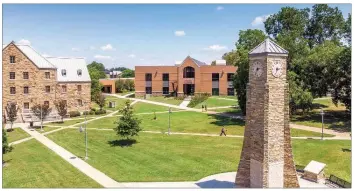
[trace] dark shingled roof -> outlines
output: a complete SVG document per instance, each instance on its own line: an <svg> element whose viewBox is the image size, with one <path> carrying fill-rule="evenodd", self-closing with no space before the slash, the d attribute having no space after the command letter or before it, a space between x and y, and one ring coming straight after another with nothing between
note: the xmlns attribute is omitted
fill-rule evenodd
<svg viewBox="0 0 354 191"><path fill-rule="evenodd" d="M194 62L199 66L208 65L205 63L200 61L193 58L189 56L187 57L190 57L193 61Z"/></svg>

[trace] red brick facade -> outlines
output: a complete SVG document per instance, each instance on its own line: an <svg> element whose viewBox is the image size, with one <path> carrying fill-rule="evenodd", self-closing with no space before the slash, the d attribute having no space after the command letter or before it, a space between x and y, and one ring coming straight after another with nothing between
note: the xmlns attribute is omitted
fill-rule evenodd
<svg viewBox="0 0 354 191"><path fill-rule="evenodd" d="M234 92L231 79L229 82L228 79L228 74L233 75L237 69L235 66L222 65L210 66L200 62L188 56L181 65L177 66L135 66L135 90L137 96L146 94L159 95L163 95L167 93L167 91L163 92L163 86L167 90L167 85L169 94L175 91L180 95L187 94L191 91L195 93L208 93L213 94L213 83L212 76L215 75L214 90L214 95L217 95L217 90L219 95L228 95L228 87L230 92ZM194 69L194 77L188 77L185 73L188 66ZM146 81L146 75L148 75L151 74L151 82ZM163 79L163 74L168 74L168 81Z"/></svg>

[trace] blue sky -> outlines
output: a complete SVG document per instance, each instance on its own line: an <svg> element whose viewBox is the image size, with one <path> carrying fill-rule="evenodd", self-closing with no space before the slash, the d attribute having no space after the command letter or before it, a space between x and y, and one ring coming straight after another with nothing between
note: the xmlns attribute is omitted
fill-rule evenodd
<svg viewBox="0 0 354 191"><path fill-rule="evenodd" d="M313 4L139 4L70 4L49 5L31 4L3 4L3 44L13 41L29 43L39 52L46 55L55 56L85 57L88 63L94 60L101 62L108 68L122 66L132 68L137 65L173 65L177 61L181 61L188 55L210 64L211 60L220 59L222 55L235 47L239 31L253 28L264 29L262 21L266 16L278 12L282 6L290 6L300 8L309 7ZM331 6L338 6L346 18L351 9L351 4L331 4Z"/></svg>

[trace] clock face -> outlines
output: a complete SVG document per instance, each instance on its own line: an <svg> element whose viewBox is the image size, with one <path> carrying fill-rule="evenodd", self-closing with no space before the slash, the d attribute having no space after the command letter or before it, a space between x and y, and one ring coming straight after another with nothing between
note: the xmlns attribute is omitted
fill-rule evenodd
<svg viewBox="0 0 354 191"><path fill-rule="evenodd" d="M282 74L282 63L281 65L280 61L275 61L274 63L273 61L272 68L272 72L273 76L277 78L281 76Z"/></svg>
<svg viewBox="0 0 354 191"><path fill-rule="evenodd" d="M253 74L257 77L259 78L261 76L263 72L263 67L260 62L256 62L253 64L253 68L252 71L253 69Z"/></svg>

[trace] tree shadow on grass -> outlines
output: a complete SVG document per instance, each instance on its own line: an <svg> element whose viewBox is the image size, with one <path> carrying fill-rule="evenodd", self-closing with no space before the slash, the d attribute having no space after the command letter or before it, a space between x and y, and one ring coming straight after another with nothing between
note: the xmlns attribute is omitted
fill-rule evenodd
<svg viewBox="0 0 354 191"><path fill-rule="evenodd" d="M351 152L351 149L346 148L342 148L342 151L345 152Z"/></svg>
<svg viewBox="0 0 354 191"><path fill-rule="evenodd" d="M134 139L122 139L118 140L108 141L108 144L112 147L118 146L123 147L131 147L132 145L137 143L138 142Z"/></svg>
<svg viewBox="0 0 354 191"><path fill-rule="evenodd" d="M241 119L232 118L225 116L218 115L214 114L208 114L208 116L213 118L217 120L214 121L210 123L218 126L229 126L234 125L241 126L245 126L245 121Z"/></svg>
<svg viewBox="0 0 354 191"><path fill-rule="evenodd" d="M311 107L313 109L318 109L325 108L329 108L327 107L329 106L318 103L313 103Z"/></svg>

